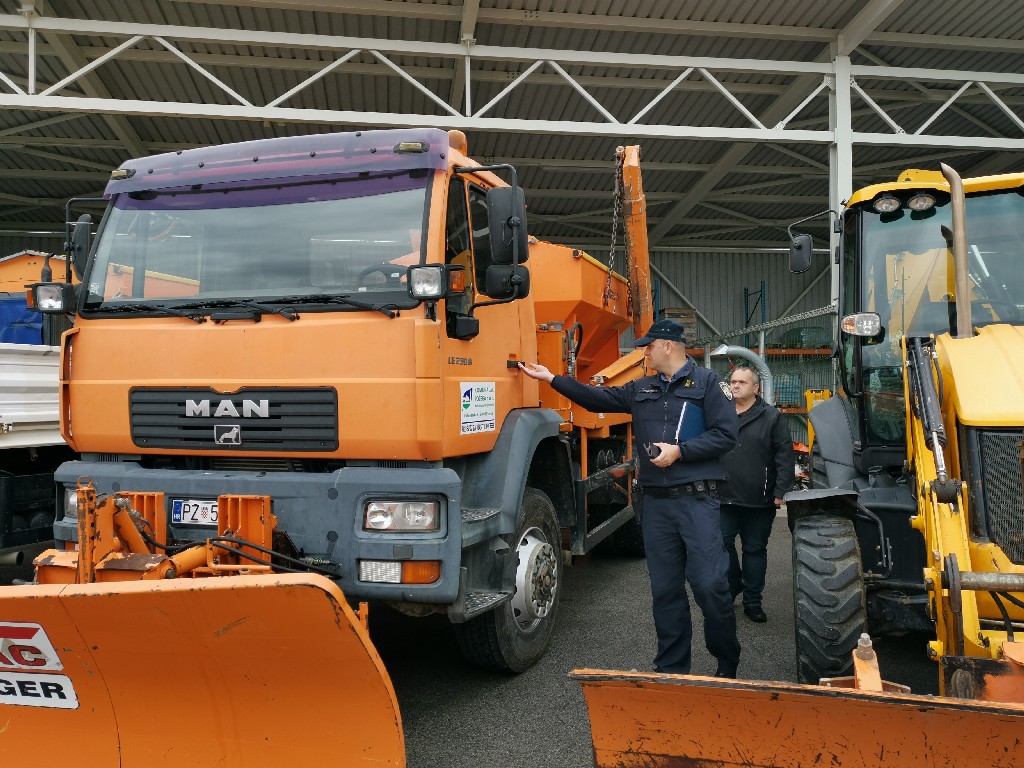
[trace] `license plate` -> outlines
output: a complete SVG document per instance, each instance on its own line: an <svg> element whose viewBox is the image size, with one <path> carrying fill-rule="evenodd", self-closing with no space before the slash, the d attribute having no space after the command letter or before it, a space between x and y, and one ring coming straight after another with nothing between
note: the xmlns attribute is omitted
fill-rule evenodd
<svg viewBox="0 0 1024 768"><path fill-rule="evenodd" d="M172 524L196 525L211 526L216 527L218 518L218 505L216 500L176 499L172 501L171 520Z"/></svg>

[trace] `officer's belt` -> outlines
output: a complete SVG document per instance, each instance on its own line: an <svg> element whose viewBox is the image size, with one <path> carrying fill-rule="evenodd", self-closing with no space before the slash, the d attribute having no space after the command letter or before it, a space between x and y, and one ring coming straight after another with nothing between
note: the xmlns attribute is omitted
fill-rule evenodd
<svg viewBox="0 0 1024 768"><path fill-rule="evenodd" d="M701 499L708 497L719 498L725 484L723 480L702 480L669 486L650 486L646 485L642 487L643 494L655 498L678 498L686 496L691 496Z"/></svg>

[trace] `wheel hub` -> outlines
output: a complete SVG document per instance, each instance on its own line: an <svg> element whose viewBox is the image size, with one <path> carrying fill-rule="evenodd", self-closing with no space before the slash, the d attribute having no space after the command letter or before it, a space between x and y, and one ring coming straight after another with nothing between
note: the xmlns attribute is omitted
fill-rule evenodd
<svg viewBox="0 0 1024 768"><path fill-rule="evenodd" d="M553 605L557 588L558 568L558 558L555 549L545 540L538 529L532 528L524 533L517 546L518 562L514 595L512 601L512 607L517 623L524 629L529 629L546 616Z"/></svg>

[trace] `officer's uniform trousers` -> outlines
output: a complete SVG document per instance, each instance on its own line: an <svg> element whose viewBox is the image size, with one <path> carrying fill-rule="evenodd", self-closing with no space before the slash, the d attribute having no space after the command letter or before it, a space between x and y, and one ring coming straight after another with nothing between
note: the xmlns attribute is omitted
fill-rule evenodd
<svg viewBox="0 0 1024 768"><path fill-rule="evenodd" d="M723 543L719 522L719 501L709 495L700 500L691 495L674 498L658 498L645 494L643 498L642 529L652 590L653 608L658 644L655 667L658 672L689 674L691 669L692 622L684 581L689 582L695 600L703 613L706 648L718 661L717 674L735 676L740 654L735 615L727 578L729 560Z"/></svg>

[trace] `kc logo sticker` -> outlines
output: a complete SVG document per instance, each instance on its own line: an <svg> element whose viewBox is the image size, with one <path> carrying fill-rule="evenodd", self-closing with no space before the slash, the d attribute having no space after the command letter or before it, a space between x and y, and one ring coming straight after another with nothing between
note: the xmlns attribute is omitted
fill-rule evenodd
<svg viewBox="0 0 1024 768"><path fill-rule="evenodd" d="M79 704L76 692L70 678L62 674L53 673L64 669L55 649L41 625L33 623L0 622L0 706L6 705L47 708L77 709Z"/></svg>
<svg viewBox="0 0 1024 768"><path fill-rule="evenodd" d="M58 671L64 669L55 650L42 627L38 624L18 623L0 623L0 672L7 670L42 671Z"/></svg>

